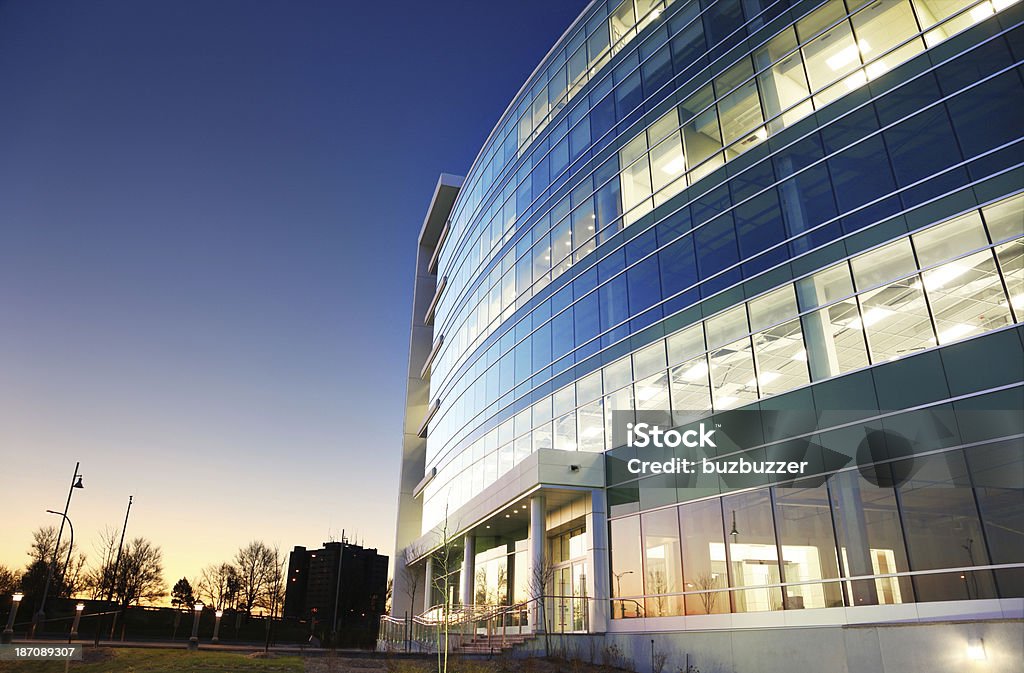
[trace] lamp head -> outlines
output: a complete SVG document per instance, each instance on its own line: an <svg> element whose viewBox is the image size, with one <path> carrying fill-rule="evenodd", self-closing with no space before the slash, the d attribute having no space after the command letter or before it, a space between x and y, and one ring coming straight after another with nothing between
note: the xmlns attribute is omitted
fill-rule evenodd
<svg viewBox="0 0 1024 673"><path fill-rule="evenodd" d="M85 605L82 603L78 603L76 606L76 611L80 613L85 610Z"/></svg>
<svg viewBox="0 0 1024 673"><path fill-rule="evenodd" d="M225 612L221 609L217 609L219 610L216 610L215 615L217 618L221 618L223 616L223 612Z"/></svg>
<svg viewBox="0 0 1024 673"><path fill-rule="evenodd" d="M194 606L194 610L197 612L201 612L203 610L204 606L202 602L201 601L197 601Z"/></svg>
<svg viewBox="0 0 1024 673"><path fill-rule="evenodd" d="M81 474L77 478L77 479L73 485L73 488L81 489L85 488L84 487Z"/></svg>
<svg viewBox="0 0 1024 673"><path fill-rule="evenodd" d="M19 592L20 593L14 593L12 597L13 601L16 603L20 603L24 596L23 594Z"/></svg>

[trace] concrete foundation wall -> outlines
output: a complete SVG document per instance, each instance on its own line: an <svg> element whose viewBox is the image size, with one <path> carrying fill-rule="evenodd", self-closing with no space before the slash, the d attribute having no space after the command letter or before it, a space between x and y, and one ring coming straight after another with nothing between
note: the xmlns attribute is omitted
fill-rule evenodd
<svg viewBox="0 0 1024 673"><path fill-rule="evenodd" d="M692 673L967 673L1015 673L1022 670L1024 659L1024 620L992 620L984 621L895 624L689 632L617 633L586 635L549 635L551 654L616 665L641 673L681 673L689 663ZM517 656L542 655L546 640L541 636L516 649ZM987 659L975 662L967 657L968 640L982 638ZM665 655L660 672L652 666L652 640L655 661Z"/></svg>

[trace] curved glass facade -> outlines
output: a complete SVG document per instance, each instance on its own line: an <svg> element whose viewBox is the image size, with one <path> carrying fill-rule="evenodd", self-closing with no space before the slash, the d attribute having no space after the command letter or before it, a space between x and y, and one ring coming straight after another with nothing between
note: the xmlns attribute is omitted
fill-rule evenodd
<svg viewBox="0 0 1024 673"><path fill-rule="evenodd" d="M435 253L438 291L429 310L434 348L427 359L429 412L423 420L424 452L417 531L425 536L462 508L488 495L532 455L547 451L603 454L609 588L612 619L1024 596L1024 463L1021 458L1022 348L1019 324L1024 320L1024 137L1019 113L1024 107L1024 10L1012 0L677 0L592 2L541 63L499 121L462 185ZM668 411L675 425L742 418L749 435L732 453L772 457L798 438L850 458L840 465L818 460L816 479L794 482L632 474L611 424L647 411ZM864 432L908 428L926 410L949 433L910 444L903 453L862 455ZM906 478L870 481L869 465ZM765 421L767 413L790 414L783 423ZM510 546L507 567L524 562Z"/></svg>

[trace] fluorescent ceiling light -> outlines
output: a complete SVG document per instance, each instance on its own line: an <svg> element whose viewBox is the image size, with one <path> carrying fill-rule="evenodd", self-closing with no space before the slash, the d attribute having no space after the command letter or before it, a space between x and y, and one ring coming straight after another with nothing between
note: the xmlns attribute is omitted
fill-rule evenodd
<svg viewBox="0 0 1024 673"><path fill-rule="evenodd" d="M852 44L842 49L832 56L826 59L826 64L834 71L839 71L856 60L858 56L858 52L864 54L871 50L870 46L867 41L862 39L856 44Z"/></svg>
<svg viewBox="0 0 1024 673"><path fill-rule="evenodd" d="M957 340L977 330L974 326L963 323L955 323L939 333L939 343L944 344Z"/></svg>
<svg viewBox="0 0 1024 673"><path fill-rule="evenodd" d="M993 15L994 15L995 11L991 3L987 1L982 3L970 10L969 14L974 23L980 22Z"/></svg>
<svg viewBox="0 0 1024 673"><path fill-rule="evenodd" d="M654 386L643 386L637 390L637 399L641 401L645 401L649 400L657 395L660 389Z"/></svg>
<svg viewBox="0 0 1024 673"><path fill-rule="evenodd" d="M715 408L727 408L731 406L737 402L739 398L732 396L723 396L715 398Z"/></svg>
<svg viewBox="0 0 1024 673"><path fill-rule="evenodd" d="M924 287L928 290L935 290L941 288L954 279L966 273L971 268L961 264L951 263L924 273Z"/></svg>
<svg viewBox="0 0 1024 673"><path fill-rule="evenodd" d="M801 349L791 357L792 360L802 362L807 362L807 355L805 349Z"/></svg>
<svg viewBox="0 0 1024 673"><path fill-rule="evenodd" d="M757 377L751 379L746 385L748 387L754 387L758 382L762 385L765 385L774 381L780 378L781 374L773 371L766 371L768 372L763 372Z"/></svg>
<svg viewBox="0 0 1024 673"><path fill-rule="evenodd" d="M893 311L879 307L873 307L865 312L863 318L856 318L849 323L848 327L851 329L861 329L866 326L869 327L887 318L891 317L894 313Z"/></svg>
<svg viewBox="0 0 1024 673"><path fill-rule="evenodd" d="M681 154L661 167L662 171L667 174L673 175L683 171L686 164L684 155Z"/></svg>
<svg viewBox="0 0 1024 673"><path fill-rule="evenodd" d="M581 435L585 438L593 438L601 434L603 430L603 428L596 426L591 426L585 430Z"/></svg>
<svg viewBox="0 0 1024 673"><path fill-rule="evenodd" d="M867 65L865 69L868 80L873 80L890 70L889 66L881 59Z"/></svg>
<svg viewBox="0 0 1024 673"><path fill-rule="evenodd" d="M692 381L705 377L708 371L708 366L705 361L701 361L692 366L681 374L685 380Z"/></svg>

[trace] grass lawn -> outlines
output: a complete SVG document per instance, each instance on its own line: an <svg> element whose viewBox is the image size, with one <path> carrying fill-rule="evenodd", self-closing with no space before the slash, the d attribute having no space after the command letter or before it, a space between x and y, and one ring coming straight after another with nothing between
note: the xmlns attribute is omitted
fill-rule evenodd
<svg viewBox="0 0 1024 673"><path fill-rule="evenodd" d="M177 650L119 648L97 648L86 647L84 662L70 662L67 670L76 673L208 673L219 672L243 673L256 672L279 673L302 673L304 669L303 660L297 656L284 656L266 659L236 653ZM65 662L36 662L0 662L0 670L4 673L64 673Z"/></svg>

